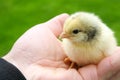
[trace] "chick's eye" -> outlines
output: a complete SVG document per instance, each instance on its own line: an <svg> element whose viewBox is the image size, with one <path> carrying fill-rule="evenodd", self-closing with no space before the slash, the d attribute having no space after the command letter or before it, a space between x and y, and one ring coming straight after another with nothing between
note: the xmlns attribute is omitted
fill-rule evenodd
<svg viewBox="0 0 120 80"><path fill-rule="evenodd" d="M72 31L74 32L72 33L76 34L80 32L80 30L76 29Z"/></svg>

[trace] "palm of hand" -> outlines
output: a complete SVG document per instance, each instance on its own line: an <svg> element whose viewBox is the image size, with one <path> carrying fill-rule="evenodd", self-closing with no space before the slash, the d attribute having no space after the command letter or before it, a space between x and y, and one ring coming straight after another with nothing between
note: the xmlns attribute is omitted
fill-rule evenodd
<svg viewBox="0 0 120 80"><path fill-rule="evenodd" d="M119 54L117 54L107 58L100 62L101 63L96 66L97 65L89 65L85 67L79 68L78 70L74 69L67 69L68 67L69 66L65 65L63 61L65 57L66 57L62 48L61 43L56 37L62 32L62 27L61 27L64 21L67 16L65 15L61 15L61 17L59 16L53 19L48 22L38 25L34 27L25 33L15 44L13 48L10 53L13 53L9 55L13 55L14 59L20 63L15 63L15 65L19 68L20 68L23 73L27 79L28 80L100 80L110 80L111 77L111 79L111 80L116 80L120 77L116 77L112 75L117 75L120 73L117 71L120 66L119 64L115 65L117 61L117 58L113 59ZM18 66L16 65L20 65L20 64L26 64L23 66ZM19 55L19 59L15 57ZM112 78L114 78L116 79L112 79ZM14 56L13 54L14 52ZM18 54L19 53L21 54ZM111 61L112 60L114 61Z"/></svg>

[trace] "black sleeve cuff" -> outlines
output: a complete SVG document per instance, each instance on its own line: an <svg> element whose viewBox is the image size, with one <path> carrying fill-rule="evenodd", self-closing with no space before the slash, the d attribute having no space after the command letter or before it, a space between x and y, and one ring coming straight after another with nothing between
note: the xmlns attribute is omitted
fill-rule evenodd
<svg viewBox="0 0 120 80"><path fill-rule="evenodd" d="M0 58L0 80L26 80L24 76L22 74L15 66L8 62L3 59Z"/></svg>

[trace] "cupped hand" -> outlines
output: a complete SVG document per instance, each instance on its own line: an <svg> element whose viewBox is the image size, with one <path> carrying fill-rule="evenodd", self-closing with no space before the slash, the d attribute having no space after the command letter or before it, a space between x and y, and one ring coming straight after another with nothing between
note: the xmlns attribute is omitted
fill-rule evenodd
<svg viewBox="0 0 120 80"><path fill-rule="evenodd" d="M73 75L78 76L78 72L75 70L67 70L67 65L65 65L63 61L66 56L65 55L60 41L58 38L59 35L62 31L63 24L65 20L69 15L65 14L62 14L52 19L47 22L40 24L37 25L33 27L24 33L16 42L11 50L4 58L5 59L13 64L23 73L27 80L62 80L71 79L75 80L74 79L70 77L72 77L73 73L76 73Z"/></svg>
<svg viewBox="0 0 120 80"><path fill-rule="evenodd" d="M68 69L68 67L63 61L66 56L62 47L62 45L58 37L62 31L63 24L65 20L68 16L67 14L62 14L52 19L47 22L40 24L37 25L33 27L24 33L16 42L11 50L7 55L2 58L6 59L9 62L15 65L23 74L26 78L28 80L120 80L120 76L119 78L120 72L119 74L120 66L120 48L117 49L116 52L113 53L115 54L103 60L97 65L90 65L77 69L79 70L73 69Z"/></svg>

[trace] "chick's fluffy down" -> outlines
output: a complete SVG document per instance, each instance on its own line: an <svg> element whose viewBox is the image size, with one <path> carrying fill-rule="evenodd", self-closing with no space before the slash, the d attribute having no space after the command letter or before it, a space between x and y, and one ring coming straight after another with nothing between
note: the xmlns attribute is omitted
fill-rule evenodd
<svg viewBox="0 0 120 80"><path fill-rule="evenodd" d="M96 64L105 57L106 57L112 54L117 44L116 45L116 40L115 40L113 31L109 28L95 15L91 13L83 12L78 12L72 15L66 20L64 25L63 32L64 33L70 36L63 37L63 46L66 54L71 61L75 62L80 66L86 65L89 64ZM87 40L89 39L87 38L92 36L87 35L92 33L90 33L90 31L92 32L93 27L96 31L96 33L94 33L94 38L92 37L91 40ZM82 30L80 31L76 34L72 33L74 32L72 31L76 29Z"/></svg>

